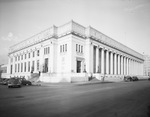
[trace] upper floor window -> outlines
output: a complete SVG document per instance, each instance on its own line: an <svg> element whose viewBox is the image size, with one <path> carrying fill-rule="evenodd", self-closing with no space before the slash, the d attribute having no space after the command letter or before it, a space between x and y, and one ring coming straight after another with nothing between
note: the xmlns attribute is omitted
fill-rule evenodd
<svg viewBox="0 0 150 117"><path fill-rule="evenodd" d="M25 60L26 58L26 53L25 55Z"/></svg>
<svg viewBox="0 0 150 117"><path fill-rule="evenodd" d="M62 44L64 45L60 45L60 52L67 52L67 44Z"/></svg>
<svg viewBox="0 0 150 117"><path fill-rule="evenodd" d="M50 47L46 47L45 49L44 47L44 54L49 54L50 52Z"/></svg>
<svg viewBox="0 0 150 117"><path fill-rule="evenodd" d="M78 44L76 44L76 53L78 50Z"/></svg>
<svg viewBox="0 0 150 117"><path fill-rule="evenodd" d="M28 53L28 58L30 58L30 53Z"/></svg>
<svg viewBox="0 0 150 117"><path fill-rule="evenodd" d="M39 56L40 52L41 51L37 50L37 56Z"/></svg>
<svg viewBox="0 0 150 117"><path fill-rule="evenodd" d="M67 51L67 44L65 44L65 51Z"/></svg>
<svg viewBox="0 0 150 117"><path fill-rule="evenodd" d="M83 46L79 44L76 44L76 52L81 53L83 53Z"/></svg>
<svg viewBox="0 0 150 117"><path fill-rule="evenodd" d="M18 56L18 62L20 60L20 56Z"/></svg>
<svg viewBox="0 0 150 117"><path fill-rule="evenodd" d="M24 62L24 72L26 72L26 62Z"/></svg>
<svg viewBox="0 0 150 117"><path fill-rule="evenodd" d="M37 70L39 70L39 60L37 60Z"/></svg>
<svg viewBox="0 0 150 117"><path fill-rule="evenodd" d="M33 50L33 58L35 56L35 52Z"/></svg>
<svg viewBox="0 0 150 117"><path fill-rule="evenodd" d="M60 45L60 52L62 52L62 45Z"/></svg>

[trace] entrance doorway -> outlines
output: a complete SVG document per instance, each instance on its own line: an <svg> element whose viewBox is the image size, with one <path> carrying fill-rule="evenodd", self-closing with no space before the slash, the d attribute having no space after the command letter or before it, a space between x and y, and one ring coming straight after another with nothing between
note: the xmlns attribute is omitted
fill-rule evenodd
<svg viewBox="0 0 150 117"><path fill-rule="evenodd" d="M81 73L81 61L77 60L77 73Z"/></svg>
<svg viewBox="0 0 150 117"><path fill-rule="evenodd" d="M47 73L48 71L48 58L45 58L45 59L44 72Z"/></svg>

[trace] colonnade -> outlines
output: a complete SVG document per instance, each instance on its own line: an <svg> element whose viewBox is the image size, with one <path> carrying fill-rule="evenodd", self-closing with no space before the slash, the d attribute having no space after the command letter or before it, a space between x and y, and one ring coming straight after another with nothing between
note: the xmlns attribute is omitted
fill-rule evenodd
<svg viewBox="0 0 150 117"><path fill-rule="evenodd" d="M109 75L143 75L143 65L142 61L138 60L138 58L136 58L130 55L117 51L115 51L98 46L92 45L93 55L93 73L99 73Z"/></svg>

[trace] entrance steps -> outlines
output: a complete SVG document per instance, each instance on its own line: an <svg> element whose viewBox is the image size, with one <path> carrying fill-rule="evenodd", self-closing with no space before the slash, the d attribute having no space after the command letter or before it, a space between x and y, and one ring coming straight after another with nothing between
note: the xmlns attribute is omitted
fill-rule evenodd
<svg viewBox="0 0 150 117"><path fill-rule="evenodd" d="M28 80L32 82L32 83L36 83L40 81L39 76L40 78L39 73L32 73L30 78Z"/></svg>

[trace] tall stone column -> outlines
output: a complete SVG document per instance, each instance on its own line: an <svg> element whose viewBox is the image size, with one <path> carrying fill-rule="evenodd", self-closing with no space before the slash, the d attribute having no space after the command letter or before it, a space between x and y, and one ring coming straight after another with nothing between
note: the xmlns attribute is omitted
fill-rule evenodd
<svg viewBox="0 0 150 117"><path fill-rule="evenodd" d="M131 58L131 75L133 75L133 60Z"/></svg>
<svg viewBox="0 0 150 117"><path fill-rule="evenodd" d="M9 54L8 59L8 64L7 68L7 72L10 76L10 72L11 70L10 71L11 67L11 58Z"/></svg>
<svg viewBox="0 0 150 117"><path fill-rule="evenodd" d="M137 62L135 60L135 75L137 75Z"/></svg>
<svg viewBox="0 0 150 117"><path fill-rule="evenodd" d="M120 55L118 53L118 76L120 73Z"/></svg>
<svg viewBox="0 0 150 117"><path fill-rule="evenodd" d="M124 75L126 75L126 59L125 55L123 59L124 65Z"/></svg>
<svg viewBox="0 0 150 117"><path fill-rule="evenodd" d="M127 68L126 75L129 75L129 58L127 58Z"/></svg>
<svg viewBox="0 0 150 117"><path fill-rule="evenodd" d="M135 61L133 59L133 75L135 75Z"/></svg>
<svg viewBox="0 0 150 117"><path fill-rule="evenodd" d="M40 52L40 56L39 54L40 60L39 59L40 68L41 73L43 71L44 61L44 49L42 45L41 44ZM32 60L30 64L31 64L32 67Z"/></svg>
<svg viewBox="0 0 150 117"><path fill-rule="evenodd" d="M138 75L140 75L140 63L138 61Z"/></svg>
<svg viewBox="0 0 150 117"><path fill-rule="evenodd" d="M106 54L106 74L109 74L109 51L107 49Z"/></svg>
<svg viewBox="0 0 150 117"><path fill-rule="evenodd" d="M96 52L96 72L99 73L99 47L97 45Z"/></svg>
<svg viewBox="0 0 150 117"><path fill-rule="evenodd" d="M117 57L115 52L114 57L114 73L116 76L117 72Z"/></svg>
<svg viewBox="0 0 150 117"><path fill-rule="evenodd" d="M123 75L123 69L124 71L123 66L124 68L123 61L123 55L121 55L121 75Z"/></svg>
<svg viewBox="0 0 150 117"><path fill-rule="evenodd" d="M90 43L90 39L88 39L86 40L85 51L85 59L86 57L85 62L86 72L88 73L92 73L93 67L93 50L92 46L93 46L91 41ZM59 58L58 57L58 59L59 59ZM72 69L73 69L73 68L72 67Z"/></svg>
<svg viewBox="0 0 150 117"><path fill-rule="evenodd" d="M101 52L101 73L104 74L104 49L102 47Z"/></svg>
<svg viewBox="0 0 150 117"><path fill-rule="evenodd" d="M135 75L135 60L133 60L133 75Z"/></svg>
<svg viewBox="0 0 150 117"><path fill-rule="evenodd" d="M113 52L111 52L111 71L110 69L112 75L113 73Z"/></svg>

